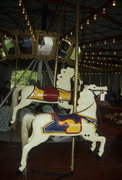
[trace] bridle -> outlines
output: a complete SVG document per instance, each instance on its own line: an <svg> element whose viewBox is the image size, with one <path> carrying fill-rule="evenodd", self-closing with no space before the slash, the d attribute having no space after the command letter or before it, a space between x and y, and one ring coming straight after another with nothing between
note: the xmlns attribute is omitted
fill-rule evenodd
<svg viewBox="0 0 122 180"><path fill-rule="evenodd" d="M99 96L104 92L106 91L107 93L107 90L99 89L101 90L97 89L92 90L94 89L87 89L89 90L93 93L96 98L97 94L96 96L95 91L97 92L100 91L100 94L97 96Z"/></svg>
<svg viewBox="0 0 122 180"><path fill-rule="evenodd" d="M93 93L94 97L98 96L97 97L93 103L84 109L80 111L76 112L79 113L80 113L88 109L94 105L94 102L95 104L98 100L101 94L105 91L108 91L106 90L101 89L103 90L94 89L96 90L91 89L87 89L89 90ZM95 93L95 91L100 91L100 94L97 96Z"/></svg>

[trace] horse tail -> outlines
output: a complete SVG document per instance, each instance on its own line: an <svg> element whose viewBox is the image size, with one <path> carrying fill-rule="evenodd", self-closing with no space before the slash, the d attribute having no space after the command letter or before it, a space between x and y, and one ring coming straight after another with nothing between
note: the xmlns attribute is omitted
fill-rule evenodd
<svg viewBox="0 0 122 180"><path fill-rule="evenodd" d="M35 118L36 117L32 114L28 114L24 115L24 117L22 119L21 132L21 136L22 146L23 148L25 144L26 145L28 142L28 137L29 131L30 131L32 126L32 122Z"/></svg>

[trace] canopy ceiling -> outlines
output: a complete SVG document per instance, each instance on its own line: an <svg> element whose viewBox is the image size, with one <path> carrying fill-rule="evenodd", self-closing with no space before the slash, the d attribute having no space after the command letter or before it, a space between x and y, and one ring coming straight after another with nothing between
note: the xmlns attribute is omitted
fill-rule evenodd
<svg viewBox="0 0 122 180"><path fill-rule="evenodd" d="M81 55L80 57L79 68L88 71L91 69L94 71L100 71L109 72L107 71L116 72L122 72L122 1L120 0L113 1L113 0L80 0L80 11L79 20L80 24L79 33L79 45L81 49ZM22 8L24 8L28 16L33 29L42 30L47 32L60 32L60 37L64 38L68 38L72 36L75 38L76 16L76 0L23 0L23 5L19 7L19 0L5 0L0 2L0 32L3 34L10 35L10 30L18 30L25 31L28 27L26 22L22 13ZM115 6L112 5L113 2L117 2Z"/></svg>

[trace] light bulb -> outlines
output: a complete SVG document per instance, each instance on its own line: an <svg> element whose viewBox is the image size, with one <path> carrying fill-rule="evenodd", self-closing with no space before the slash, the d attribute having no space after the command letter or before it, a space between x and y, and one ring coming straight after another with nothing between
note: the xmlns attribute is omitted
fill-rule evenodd
<svg viewBox="0 0 122 180"><path fill-rule="evenodd" d="M23 5L22 4L22 0L19 0L19 6Z"/></svg>
<svg viewBox="0 0 122 180"><path fill-rule="evenodd" d="M107 13L106 12L106 9L104 7L103 9L103 14Z"/></svg>
<svg viewBox="0 0 122 180"><path fill-rule="evenodd" d="M96 20L97 16L98 15L94 14L94 20Z"/></svg>
<svg viewBox="0 0 122 180"><path fill-rule="evenodd" d="M89 25L89 18L87 21L87 25Z"/></svg>
<svg viewBox="0 0 122 180"><path fill-rule="evenodd" d="M116 6L116 2L117 1L113 0L112 5L112 6Z"/></svg>

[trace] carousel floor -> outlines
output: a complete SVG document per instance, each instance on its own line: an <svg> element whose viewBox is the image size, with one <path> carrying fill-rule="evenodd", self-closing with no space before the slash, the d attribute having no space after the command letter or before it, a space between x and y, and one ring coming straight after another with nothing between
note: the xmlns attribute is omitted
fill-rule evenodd
<svg viewBox="0 0 122 180"><path fill-rule="evenodd" d="M95 158L95 153L90 153L88 150L90 144L84 141L76 141L75 148L75 167L73 175L70 172L71 146L71 142L55 143L51 143L47 142L32 149L29 155L28 162L28 169L27 180L56 180L60 179L75 180L118 180L122 179L122 137L118 136L111 144L106 144L104 155L99 160ZM21 156L21 142L12 142L0 141L0 180L21 180L25 178L22 175L18 174L16 170L19 165Z"/></svg>

